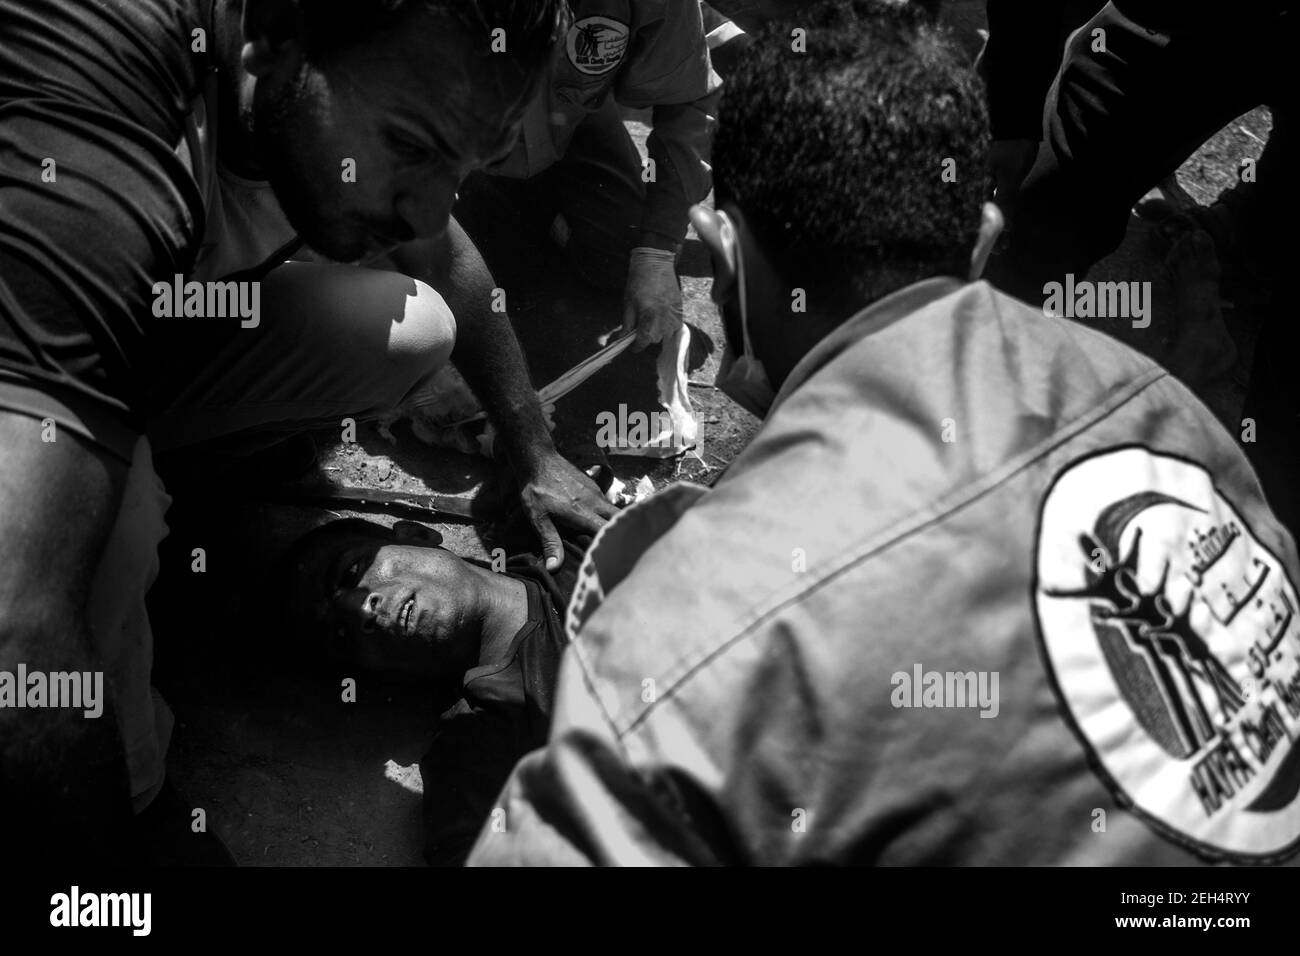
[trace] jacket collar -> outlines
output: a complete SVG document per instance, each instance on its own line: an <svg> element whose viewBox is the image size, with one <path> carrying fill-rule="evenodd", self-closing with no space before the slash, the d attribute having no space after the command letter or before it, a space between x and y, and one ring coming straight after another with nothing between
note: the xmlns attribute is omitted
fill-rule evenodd
<svg viewBox="0 0 1300 956"><path fill-rule="evenodd" d="M894 292L872 303L855 315L842 323L809 351L790 373L779 392L765 420L770 420L786 399L811 378L840 355L862 339L962 288L964 283L955 277L940 277L921 281Z"/></svg>

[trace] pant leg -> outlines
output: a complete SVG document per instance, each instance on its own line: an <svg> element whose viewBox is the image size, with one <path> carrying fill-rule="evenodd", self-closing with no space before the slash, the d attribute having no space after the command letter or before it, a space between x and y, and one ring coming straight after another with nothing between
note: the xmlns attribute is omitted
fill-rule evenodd
<svg viewBox="0 0 1300 956"><path fill-rule="evenodd" d="M176 369L154 391L157 413L148 430L159 452L237 434L337 424L344 418L373 418L396 406L435 375L446 364L455 342L455 321L441 296L428 286L399 273L337 265L291 261L273 271L261 284L261 317L256 328L225 327L216 338L209 327L188 338L183 327L168 339Z"/></svg>
<svg viewBox="0 0 1300 956"><path fill-rule="evenodd" d="M1122 241L1132 205L1155 183L1175 170L1197 148L1233 117L1267 100L1277 81L1277 59L1287 57L1285 37L1295 33L1276 12L1217 18L1166 14L1164 22L1150 25L1122 12L1129 4L1110 2L1073 36L1048 103L1044 146L1019 196L1009 256L999 265L998 280L1009 292L1032 301L1041 297L1042 286L1069 273L1080 275ZM1106 52L1093 52L1093 30L1105 30Z"/></svg>
<svg viewBox="0 0 1300 956"><path fill-rule="evenodd" d="M559 211L559 200L543 188L539 178L521 179L478 172L470 175L462 185L454 211L455 217L480 253L497 283L508 291L511 302L516 305L527 299L533 290L545 284L545 272L549 266L545 254L551 242L552 227Z"/></svg>
<svg viewBox="0 0 1300 956"><path fill-rule="evenodd" d="M625 284L629 258L644 211L645 192L640 154L627 131L616 103L608 97L599 109L585 116L575 129L562 159L528 180L477 173L465 180L454 213L478 249L498 282L508 289L527 289L533 281L532 270L538 266L535 255L528 255L529 246L557 241L566 261L585 282L604 290L621 291Z"/></svg>
<svg viewBox="0 0 1300 956"><path fill-rule="evenodd" d="M642 158L622 119L618 106L610 99L578 125L563 158L537 178L539 186L555 198L564 223L564 251L567 260L582 278L598 288L619 291L625 287L630 252L636 245L645 207L645 186L642 180Z"/></svg>

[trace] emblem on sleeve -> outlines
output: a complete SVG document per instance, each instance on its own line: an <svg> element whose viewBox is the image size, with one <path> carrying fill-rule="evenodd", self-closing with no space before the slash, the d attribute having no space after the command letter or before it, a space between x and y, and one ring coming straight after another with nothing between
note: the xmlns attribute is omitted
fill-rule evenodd
<svg viewBox="0 0 1300 956"><path fill-rule="evenodd" d="M628 45L629 29L625 24L603 16L592 16L576 21L567 34L567 49L569 61L579 72L589 75L601 75L614 69L621 61Z"/></svg>
<svg viewBox="0 0 1300 956"><path fill-rule="evenodd" d="M1288 855L1300 847L1300 747L1300 626L1295 585L1280 559L1264 546L1200 465L1140 448L1122 448L1073 463L1058 478L1044 502L1039 530L1035 600L1046 661L1073 726L1110 786L1161 833L1212 857L1252 861Z"/></svg>

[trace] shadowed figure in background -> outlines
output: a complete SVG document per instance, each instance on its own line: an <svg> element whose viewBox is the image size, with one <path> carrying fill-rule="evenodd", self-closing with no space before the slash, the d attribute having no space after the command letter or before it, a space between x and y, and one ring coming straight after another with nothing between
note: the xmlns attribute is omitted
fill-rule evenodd
<svg viewBox="0 0 1300 956"><path fill-rule="evenodd" d="M1030 303L1041 302L1045 284L1084 274L1123 241L1133 208L1161 180L1174 174L1195 150L1236 117L1264 104L1270 107L1274 126L1258 163L1233 164L1239 181L1210 206L1185 209L1165 199L1141 205L1139 213L1161 222L1165 231L1198 227L1211 237L1214 256L1193 248L1176 249L1204 270L1222 271L1227 298L1260 305L1267 316L1258 339L1243 418L1255 423L1254 438L1242 444L1263 482L1273 509L1294 533L1300 526L1300 502L1295 475L1300 472L1300 390L1289 366L1300 349L1300 328L1287 311L1295 223L1300 216L1300 188L1294 175L1296 103L1291 61L1300 33L1300 8L1294 0L1242 0L1230 9L1209 0L1115 0L1102 6L1077 30L1064 51L1042 38L1025 48L1006 26L1018 21L1041 22L1061 13L1063 2L1017 5L989 0L993 91L1014 87L1020 69L1042 78L1041 63L1057 60L1056 74L1041 121L1042 145L1036 152L1022 138L1037 129L1032 108L1015 123L1003 115L998 148L1012 149L1018 158L1000 157L1004 179L1024 177L1014 200L1008 256L994 266L996 284ZM1211 371L1215 355L1232 349L1219 323L1209 322L1193 333ZM1018 48L1036 52L1032 63L1022 66L1015 57ZM1217 295L1217 284L1211 283L1203 294Z"/></svg>

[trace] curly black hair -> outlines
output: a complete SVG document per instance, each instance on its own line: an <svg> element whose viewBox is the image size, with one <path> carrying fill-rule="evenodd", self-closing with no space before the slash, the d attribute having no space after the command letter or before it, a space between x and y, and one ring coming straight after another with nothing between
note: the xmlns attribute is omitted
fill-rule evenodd
<svg viewBox="0 0 1300 956"><path fill-rule="evenodd" d="M939 274L964 274L979 227L981 203L990 193L987 170L988 118L985 91L968 58L934 17L933 5L866 0L837 0L804 8L795 19L767 25L726 82L713 154L717 200L737 204L765 245L801 278L871 284L870 275L889 274L896 285ZM872 297L891 291L875 282ZM945 168L956 173L956 182L944 181Z"/></svg>

